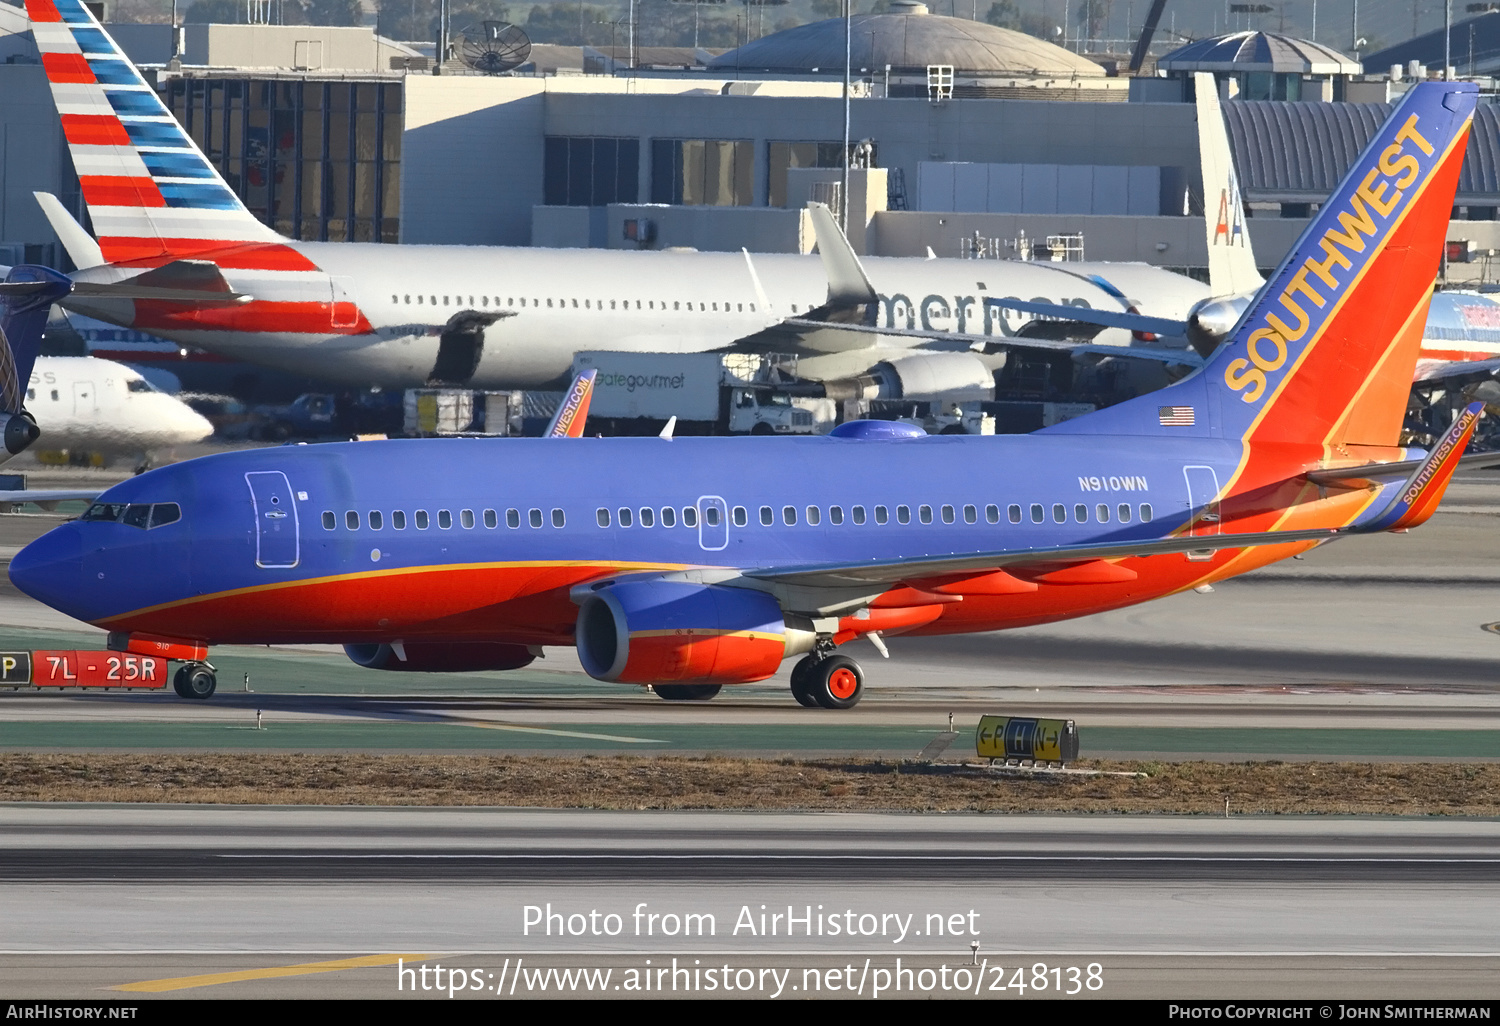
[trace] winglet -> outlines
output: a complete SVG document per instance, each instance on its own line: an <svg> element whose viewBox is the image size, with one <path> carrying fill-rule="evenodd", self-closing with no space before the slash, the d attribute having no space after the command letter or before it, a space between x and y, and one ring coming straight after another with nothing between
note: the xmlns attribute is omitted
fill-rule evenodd
<svg viewBox="0 0 1500 1026"><path fill-rule="evenodd" d="M825 204L810 202L808 206L820 255L828 281L827 307L852 307L877 302L879 297L852 248Z"/></svg>
<svg viewBox="0 0 1500 1026"><path fill-rule="evenodd" d="M99 266L106 263L100 246L71 215L56 196L46 192L37 191L33 195L73 263L80 269Z"/></svg>
<svg viewBox="0 0 1500 1026"><path fill-rule="evenodd" d="M578 375L572 383L545 434L549 438L567 437L577 438L582 436L586 422L597 371L591 368Z"/></svg>
<svg viewBox="0 0 1500 1026"><path fill-rule="evenodd" d="M1361 526L1361 531L1402 530L1421 525L1432 515L1441 500L1448 485L1472 436L1484 406L1483 402L1474 402L1465 408L1402 488L1395 499L1372 522Z"/></svg>
<svg viewBox="0 0 1500 1026"><path fill-rule="evenodd" d="M1235 296L1256 291L1265 283L1256 265L1239 186L1213 74L1200 72L1194 75L1209 271L1210 292L1216 297Z"/></svg>

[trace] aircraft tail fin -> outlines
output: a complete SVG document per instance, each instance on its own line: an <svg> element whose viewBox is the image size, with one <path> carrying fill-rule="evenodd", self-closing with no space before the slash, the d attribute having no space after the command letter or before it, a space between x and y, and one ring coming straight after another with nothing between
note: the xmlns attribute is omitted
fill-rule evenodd
<svg viewBox="0 0 1500 1026"><path fill-rule="evenodd" d="M251 215L81 0L25 0L32 30L104 260L114 263L151 261L169 255L186 256L245 243L283 241Z"/></svg>
<svg viewBox="0 0 1500 1026"><path fill-rule="evenodd" d="M591 368L576 376L543 437L552 438L562 437L577 438L582 436L586 423L598 369Z"/></svg>
<svg viewBox="0 0 1500 1026"><path fill-rule="evenodd" d="M1194 75L1207 247L1210 292L1215 297L1229 297L1254 292L1264 281L1257 268L1240 189L1213 75L1199 72Z"/></svg>
<svg viewBox="0 0 1500 1026"><path fill-rule="evenodd" d="M1201 372L1157 392L1043 430L1052 433L1184 434L1242 440L1246 443L1397 446L1435 278L1440 261L1478 93L1470 83L1428 82L1413 86L1380 129Z"/></svg>

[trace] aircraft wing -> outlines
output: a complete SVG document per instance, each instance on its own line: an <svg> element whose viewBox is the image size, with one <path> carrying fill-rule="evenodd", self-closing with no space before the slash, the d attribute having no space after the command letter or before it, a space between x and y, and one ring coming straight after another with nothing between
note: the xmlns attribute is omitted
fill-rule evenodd
<svg viewBox="0 0 1500 1026"><path fill-rule="evenodd" d="M727 348L744 352L837 352L868 347L870 334L944 342L963 341L977 348L993 344L1017 347L1070 350L1080 342L1089 342L1105 328L1119 328L1145 335L1186 337L1188 325L1185 321L1145 316L1125 309L1117 311L986 296L984 305L1029 313L1037 317L1014 336L974 336L938 331L878 327L870 322L869 312L880 299L858 258L826 205L812 202L808 206L828 284L826 303L798 317L774 319L763 329L738 340ZM747 266L763 309L770 309L749 252L744 252ZM1163 362L1184 362L1196 367L1201 362L1168 357ZM1107 355L1145 356L1124 346L1121 353Z"/></svg>
<svg viewBox="0 0 1500 1026"><path fill-rule="evenodd" d="M93 501L105 488L99 487L90 489L30 490L0 491L0 513L14 512L16 507L28 503L33 503L48 511L56 510L59 503L66 501Z"/></svg>
<svg viewBox="0 0 1500 1026"><path fill-rule="evenodd" d="M1416 385L1459 384L1494 377L1500 370L1500 357L1490 359L1474 361L1449 361L1433 364L1419 360Z"/></svg>
<svg viewBox="0 0 1500 1026"><path fill-rule="evenodd" d="M860 340L860 349L878 345L879 337L908 338L947 343L954 348L962 346L973 349L1017 348L1145 360L1196 367L1202 366L1203 358L1193 350L1148 345L1126 346L1107 345L1038 336L995 336L930 330L889 328L860 324L830 324L798 318L782 321L781 328L809 337L818 336L817 342L809 347L816 352L840 351L854 346L830 346L823 344L826 336L844 334ZM769 351L786 352L788 347L783 340L780 350L773 347ZM1068 311L1076 308L1058 307Z"/></svg>

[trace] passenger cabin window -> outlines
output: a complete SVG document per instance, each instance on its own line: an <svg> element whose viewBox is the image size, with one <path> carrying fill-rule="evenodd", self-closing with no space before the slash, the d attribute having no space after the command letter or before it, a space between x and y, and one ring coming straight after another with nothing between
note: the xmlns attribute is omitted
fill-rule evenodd
<svg viewBox="0 0 1500 1026"><path fill-rule="evenodd" d="M807 523L812 526L817 526L820 522L820 511L819 507L810 505L805 508Z"/></svg>
<svg viewBox="0 0 1500 1026"><path fill-rule="evenodd" d="M1054 522L1061 524L1066 522L1067 516L1066 505L1059 503L1052 506L1052 514Z"/></svg>
<svg viewBox="0 0 1500 1026"><path fill-rule="evenodd" d="M963 509L964 519L965 523L972 524L977 523L977 508L971 505L965 505Z"/></svg>
<svg viewBox="0 0 1500 1026"><path fill-rule="evenodd" d="M698 525L698 515L696 507L689 507L682 508L682 523L685 528L696 528Z"/></svg>
<svg viewBox="0 0 1500 1026"><path fill-rule="evenodd" d="M747 512L744 506L734 506L731 513L732 523L737 527L743 527L747 525L748 521Z"/></svg>
<svg viewBox="0 0 1500 1026"><path fill-rule="evenodd" d="M896 510L896 518L899 524L905 525L910 523L911 517L911 513L909 507L905 505L899 505Z"/></svg>
<svg viewBox="0 0 1500 1026"><path fill-rule="evenodd" d="M797 522L797 512L794 506L784 506L782 513L783 523L788 526L794 526Z"/></svg>
<svg viewBox="0 0 1500 1026"><path fill-rule="evenodd" d="M611 523L610 511L606 508L600 508L596 509L596 519L599 527L604 528L610 527Z"/></svg>
<svg viewBox="0 0 1500 1026"><path fill-rule="evenodd" d="M650 528L654 526L655 520L655 512L653 508L649 507L643 507L639 509L639 522L642 528Z"/></svg>
<svg viewBox="0 0 1500 1026"><path fill-rule="evenodd" d="M345 518L346 527L350 530L358 530L360 525L360 519L358 511L346 511Z"/></svg>
<svg viewBox="0 0 1500 1026"><path fill-rule="evenodd" d="M551 521L554 528L561 528L565 527L565 512L560 508L553 508L551 511Z"/></svg>
<svg viewBox="0 0 1500 1026"><path fill-rule="evenodd" d="M768 506L761 506L759 514L760 523L764 526L772 526L774 523L774 512L772 508Z"/></svg>
<svg viewBox="0 0 1500 1026"><path fill-rule="evenodd" d="M632 526L633 520L632 511L628 508L620 508L617 512L618 525L623 528L628 528Z"/></svg>
<svg viewBox="0 0 1500 1026"><path fill-rule="evenodd" d="M1127 503L1120 503L1117 508L1118 519L1122 523L1127 523L1131 522L1132 516L1131 506Z"/></svg>
<svg viewBox="0 0 1500 1026"><path fill-rule="evenodd" d="M506 510L506 522L508 527L512 529L518 529L521 523L519 510L512 508Z"/></svg>
<svg viewBox="0 0 1500 1026"><path fill-rule="evenodd" d="M919 519L922 524L928 524L932 523L933 517L933 512L931 507L927 505L923 505L918 508Z"/></svg>
<svg viewBox="0 0 1500 1026"><path fill-rule="evenodd" d="M676 510L671 507L663 507L660 511L660 522L663 527L668 528L673 528L676 524Z"/></svg>
<svg viewBox="0 0 1500 1026"><path fill-rule="evenodd" d="M475 525L475 516L473 511L468 509L460 510L460 524L465 529L472 529Z"/></svg>
<svg viewBox="0 0 1500 1026"><path fill-rule="evenodd" d="M1150 522L1153 518L1153 512L1151 504L1141 504L1140 509L1140 520L1143 522Z"/></svg>
<svg viewBox="0 0 1500 1026"><path fill-rule="evenodd" d="M1030 506L1030 519L1032 523L1039 524L1044 521L1044 508L1042 504L1037 503Z"/></svg>
<svg viewBox="0 0 1500 1026"><path fill-rule="evenodd" d="M448 509L438 510L437 520L439 529L448 530L452 528L453 522L451 513Z"/></svg>
<svg viewBox="0 0 1500 1026"><path fill-rule="evenodd" d="M1074 518L1076 522L1081 523L1087 522L1089 518L1088 506L1085 504L1076 504L1074 507Z"/></svg>
<svg viewBox="0 0 1500 1026"><path fill-rule="evenodd" d="M851 516L852 520L855 525L863 525L866 521L866 509L861 505L855 505L851 511Z"/></svg>
<svg viewBox="0 0 1500 1026"><path fill-rule="evenodd" d="M483 511L483 520L484 526L488 529L494 529L498 527L498 513L493 509L487 509Z"/></svg>
<svg viewBox="0 0 1500 1026"><path fill-rule="evenodd" d="M414 514L414 524L417 530L426 530L429 526L429 516L427 511L423 510L417 510Z"/></svg>
<svg viewBox="0 0 1500 1026"><path fill-rule="evenodd" d="M406 527L406 515L404 511L397 510L391 512L391 525L394 530L404 530Z"/></svg>
<svg viewBox="0 0 1500 1026"><path fill-rule="evenodd" d="M335 530L337 525L336 515L331 511L324 511L322 514L322 523L325 530ZM87 512L83 519L87 520L92 519ZM92 509L88 512L92 513Z"/></svg>
<svg viewBox="0 0 1500 1026"><path fill-rule="evenodd" d="M842 525L844 521L844 512L840 506L831 506L828 511L829 519L830 523L834 525Z"/></svg>
<svg viewBox="0 0 1500 1026"><path fill-rule="evenodd" d="M1010 523L1014 524L1018 524L1022 522L1022 512L1020 504L1010 504L1007 509L1007 517Z"/></svg>
<svg viewBox="0 0 1500 1026"><path fill-rule="evenodd" d="M954 507L950 505L943 505L940 510L941 519L944 524L952 524L956 521L956 516Z"/></svg>
<svg viewBox="0 0 1500 1026"><path fill-rule="evenodd" d="M1108 523L1110 519L1110 510L1108 505L1102 503L1097 506L1096 512L1097 520L1101 523Z"/></svg>
<svg viewBox="0 0 1500 1026"><path fill-rule="evenodd" d="M885 525L889 520L887 507L878 504L874 509L874 518L877 525Z"/></svg>
<svg viewBox="0 0 1500 1026"><path fill-rule="evenodd" d="M367 516L367 521L371 530L381 530L383 527L383 514L377 510L375 511L370 511Z"/></svg>
<svg viewBox="0 0 1500 1026"><path fill-rule="evenodd" d="M543 515L541 509L533 508L528 511L528 520L532 528L537 529L543 527Z"/></svg>

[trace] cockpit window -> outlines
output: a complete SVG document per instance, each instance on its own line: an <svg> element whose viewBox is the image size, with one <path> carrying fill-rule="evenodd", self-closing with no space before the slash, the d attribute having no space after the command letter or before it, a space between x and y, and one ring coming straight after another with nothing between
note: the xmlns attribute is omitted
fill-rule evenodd
<svg viewBox="0 0 1500 1026"><path fill-rule="evenodd" d="M130 393L142 393L156 391L151 384L143 379L137 378L127 380L127 388Z"/></svg>
<svg viewBox="0 0 1500 1026"><path fill-rule="evenodd" d="M94 503L83 515L81 519L85 521L100 521L117 522L122 518L127 508L127 504L115 503Z"/></svg>
<svg viewBox="0 0 1500 1026"><path fill-rule="evenodd" d="M153 505L149 525L152 529L174 523L181 519L181 513L180 506L176 503L158 503Z"/></svg>
<svg viewBox="0 0 1500 1026"><path fill-rule="evenodd" d="M95 503L81 516L83 521L115 522L143 529L154 528L177 522L181 517L180 505L176 503L159 503L153 504Z"/></svg>

